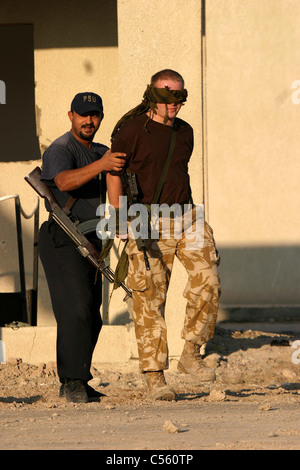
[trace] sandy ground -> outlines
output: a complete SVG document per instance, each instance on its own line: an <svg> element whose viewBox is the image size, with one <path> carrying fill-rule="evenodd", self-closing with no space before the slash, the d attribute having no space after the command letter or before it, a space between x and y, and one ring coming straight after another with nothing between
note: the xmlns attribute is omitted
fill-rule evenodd
<svg viewBox="0 0 300 470"><path fill-rule="evenodd" d="M92 373L94 377L90 384L105 395L98 401L82 404L71 404L58 397L59 384L55 364L26 364L17 358L12 358L0 366L0 450L106 450L105 458L117 458L122 450L131 451L128 455L137 455L138 451L149 451L154 465L157 455L173 452L179 463L186 463L187 455L198 456L194 452L202 450L300 450L300 332L288 331L288 324L286 330L274 333L274 329L270 328L266 331L217 328L215 337L207 346L205 353L205 362L216 371L217 381L210 385L193 383L190 376L176 372L177 359L172 359L166 377L177 393L177 402L153 402L148 399L143 378L139 373L136 361L119 365L97 364L93 365ZM137 462L130 465L138 466Z"/></svg>

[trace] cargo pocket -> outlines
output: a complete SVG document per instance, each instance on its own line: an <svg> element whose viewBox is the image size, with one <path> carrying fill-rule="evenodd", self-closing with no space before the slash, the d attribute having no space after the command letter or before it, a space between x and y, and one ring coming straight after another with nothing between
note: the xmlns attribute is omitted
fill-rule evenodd
<svg viewBox="0 0 300 470"><path fill-rule="evenodd" d="M205 235L207 238L207 242L210 247L210 255L211 261L215 262L217 266L219 266L221 259L219 251L217 249L215 241L213 234L213 230L210 225L206 222L205 223L205 229L206 233Z"/></svg>
<svg viewBox="0 0 300 470"><path fill-rule="evenodd" d="M139 252L137 253L133 253L128 255L129 264L128 271L127 284L130 289L134 291L143 292L149 289L149 281L144 260L143 254Z"/></svg>
<svg viewBox="0 0 300 470"><path fill-rule="evenodd" d="M214 250L212 252L212 257L213 261L215 261L217 266L219 266L221 261L220 253L219 252L216 247L216 245L214 245Z"/></svg>

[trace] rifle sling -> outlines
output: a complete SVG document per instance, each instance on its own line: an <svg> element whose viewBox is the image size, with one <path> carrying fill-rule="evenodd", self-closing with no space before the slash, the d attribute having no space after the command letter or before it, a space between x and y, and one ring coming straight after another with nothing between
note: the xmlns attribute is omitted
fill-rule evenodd
<svg viewBox="0 0 300 470"><path fill-rule="evenodd" d="M157 204L159 200L165 179L171 160L175 144L176 136L176 132L174 128L172 128L172 132L170 145L168 154L163 170L157 189L154 197L153 204Z"/></svg>

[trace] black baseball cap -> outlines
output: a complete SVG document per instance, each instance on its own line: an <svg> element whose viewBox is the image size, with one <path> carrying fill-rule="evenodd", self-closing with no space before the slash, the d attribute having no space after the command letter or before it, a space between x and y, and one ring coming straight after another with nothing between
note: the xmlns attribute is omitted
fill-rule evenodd
<svg viewBox="0 0 300 470"><path fill-rule="evenodd" d="M90 92L86 92L84 93L80 93L76 94L71 104L71 111L75 111L76 113L80 115L84 114L88 112L96 112L103 113L103 105L102 100L100 96L94 93Z"/></svg>

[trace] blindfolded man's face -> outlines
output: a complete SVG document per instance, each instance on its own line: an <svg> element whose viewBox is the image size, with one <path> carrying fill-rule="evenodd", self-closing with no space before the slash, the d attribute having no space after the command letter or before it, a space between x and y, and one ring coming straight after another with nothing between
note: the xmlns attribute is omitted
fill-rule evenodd
<svg viewBox="0 0 300 470"><path fill-rule="evenodd" d="M157 103L156 114L151 118L155 121L163 123L166 113L168 117L167 125L172 125L175 118L181 108L181 103L176 104L174 103L167 104L163 103ZM178 81L170 79L160 79L152 85L157 88L164 88L167 86L171 90L182 90L183 86L181 81Z"/></svg>

